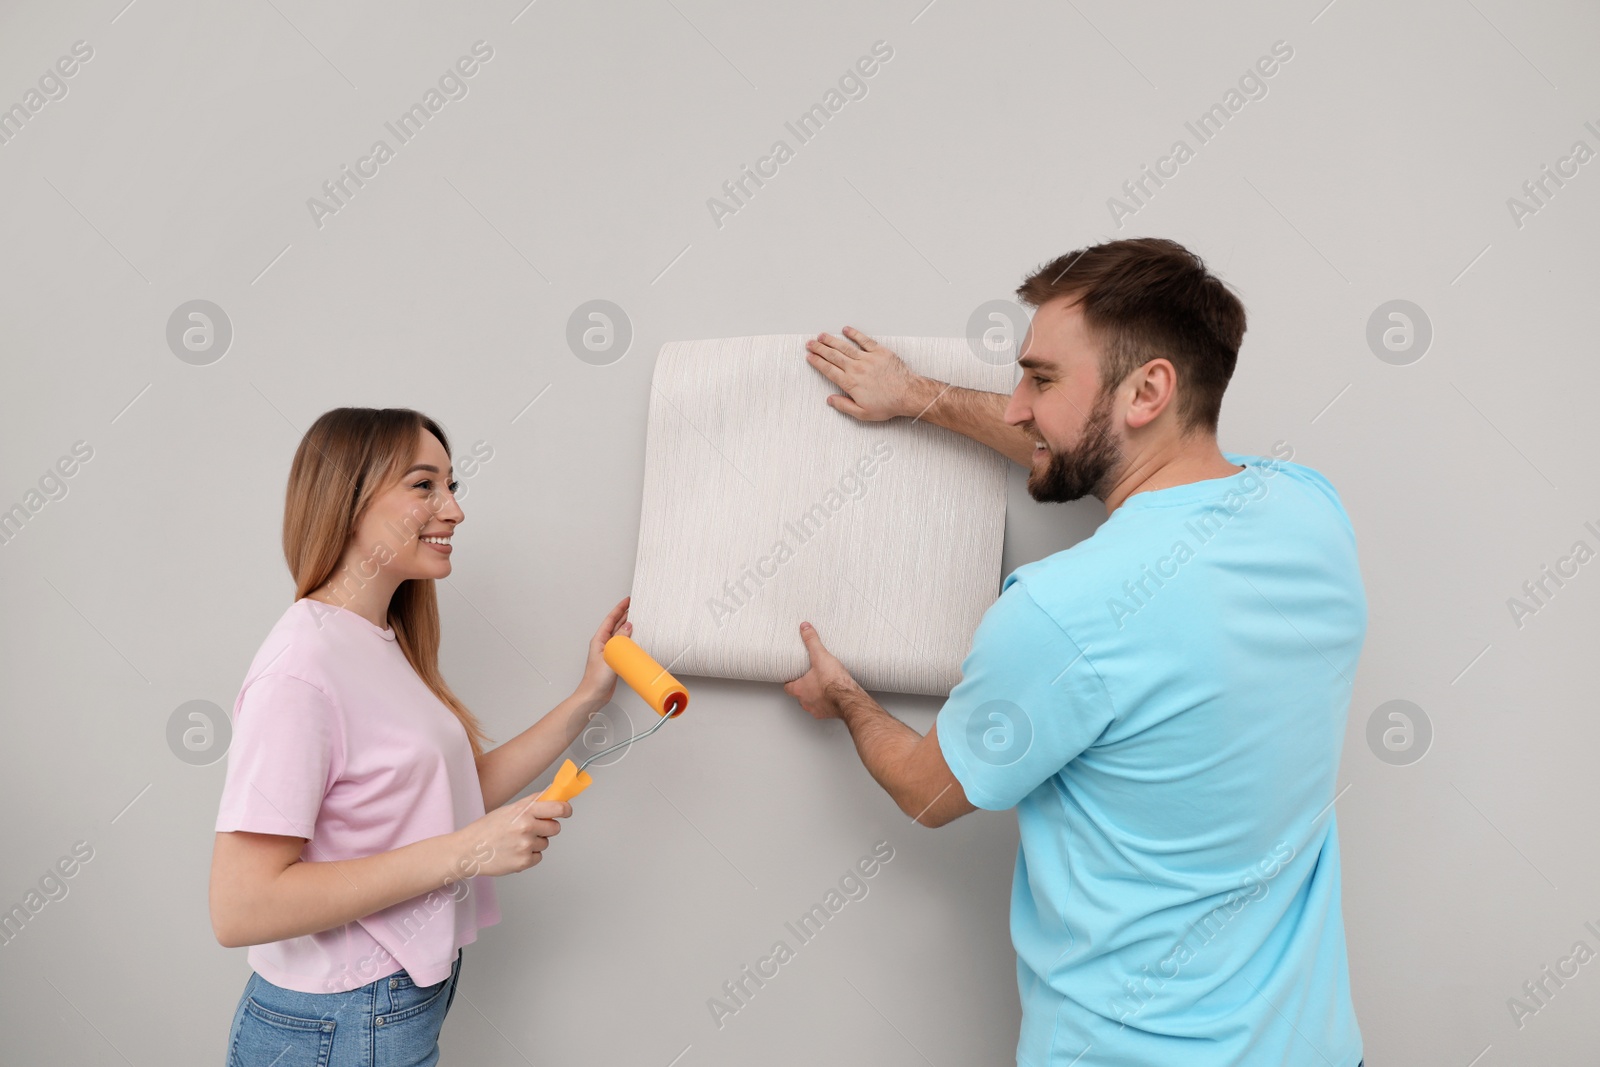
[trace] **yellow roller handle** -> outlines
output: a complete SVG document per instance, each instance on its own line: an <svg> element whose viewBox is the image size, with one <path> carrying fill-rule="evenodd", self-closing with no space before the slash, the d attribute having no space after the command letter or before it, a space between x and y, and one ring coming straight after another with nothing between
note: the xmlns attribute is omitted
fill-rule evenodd
<svg viewBox="0 0 1600 1067"><path fill-rule="evenodd" d="M593 778L586 772L580 770L570 758L565 760L549 786L539 796L538 800L569 800L580 793L591 784Z"/></svg>
<svg viewBox="0 0 1600 1067"><path fill-rule="evenodd" d="M604 644L603 655L606 663L660 715L670 718L682 713L687 708L689 696L686 688L662 667L628 636L617 633Z"/></svg>

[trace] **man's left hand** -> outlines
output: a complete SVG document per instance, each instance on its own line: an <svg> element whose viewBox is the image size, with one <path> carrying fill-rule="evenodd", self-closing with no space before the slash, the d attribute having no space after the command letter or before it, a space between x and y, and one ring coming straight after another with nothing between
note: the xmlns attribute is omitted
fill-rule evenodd
<svg viewBox="0 0 1600 1067"><path fill-rule="evenodd" d="M809 655L810 669L802 676L784 684L784 690L799 700L800 706L816 719L843 718L842 700L852 693L864 695L864 691L838 659L826 649L815 629L807 622L802 622L800 628L801 637Z"/></svg>

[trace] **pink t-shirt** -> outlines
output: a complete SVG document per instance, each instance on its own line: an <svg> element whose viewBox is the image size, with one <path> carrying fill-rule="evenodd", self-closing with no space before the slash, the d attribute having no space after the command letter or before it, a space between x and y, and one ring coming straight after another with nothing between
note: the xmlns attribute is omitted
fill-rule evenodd
<svg viewBox="0 0 1600 1067"><path fill-rule="evenodd" d="M365 857L460 829L485 814L476 765L464 726L416 674L393 632L351 611L307 598L294 602L272 628L250 666L232 713L234 727L216 831L240 830L308 838L300 859L315 862ZM329 993L354 989L404 968L419 987L449 978L459 947L475 942L478 930L501 919L492 878L480 875L462 881L458 870L440 869L440 888L330 930L248 947L251 968L273 984L304 992Z"/></svg>

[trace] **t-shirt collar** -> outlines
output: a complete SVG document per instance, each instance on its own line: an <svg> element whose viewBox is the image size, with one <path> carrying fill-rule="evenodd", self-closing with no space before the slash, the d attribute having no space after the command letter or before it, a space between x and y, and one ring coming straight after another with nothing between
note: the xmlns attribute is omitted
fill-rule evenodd
<svg viewBox="0 0 1600 1067"><path fill-rule="evenodd" d="M1247 478L1254 476L1253 472L1262 465L1262 457L1238 454L1222 451L1223 457L1231 463L1241 465L1246 468L1226 477L1206 479L1160 489L1143 491L1129 496L1118 509L1171 506L1220 499L1232 492L1239 491Z"/></svg>
<svg viewBox="0 0 1600 1067"><path fill-rule="evenodd" d="M307 604L309 609L319 620L334 618L345 620L345 625L358 626L388 641L396 641L395 631L391 628L379 627L361 615L349 609L304 596L300 602Z"/></svg>

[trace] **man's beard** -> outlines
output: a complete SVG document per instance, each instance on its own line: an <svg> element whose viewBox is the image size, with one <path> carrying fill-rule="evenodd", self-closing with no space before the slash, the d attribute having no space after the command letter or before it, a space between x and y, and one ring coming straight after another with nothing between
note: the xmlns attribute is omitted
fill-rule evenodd
<svg viewBox="0 0 1600 1067"><path fill-rule="evenodd" d="M1030 495L1039 502L1070 502L1091 494L1100 500L1121 459L1121 452L1111 434L1112 390L1105 390L1094 402L1082 432L1078 448L1069 453L1059 453L1049 450L1049 461L1045 468L1031 472L1027 485Z"/></svg>

